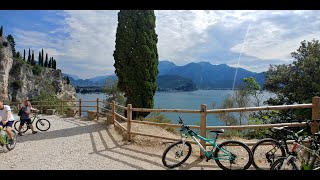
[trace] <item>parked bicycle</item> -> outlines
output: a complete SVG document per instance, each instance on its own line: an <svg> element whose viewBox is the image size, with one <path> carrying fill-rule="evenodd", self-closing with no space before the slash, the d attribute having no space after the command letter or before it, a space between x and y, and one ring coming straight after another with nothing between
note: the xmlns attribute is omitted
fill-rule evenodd
<svg viewBox="0 0 320 180"><path fill-rule="evenodd" d="M34 115L32 119L32 123L34 123L35 122L37 129L41 131L47 131L51 126L51 124L49 120L42 118L39 117L39 113L34 113ZM31 128L29 126L26 122L22 127L20 132L23 133L24 133L29 129ZM19 131L20 121L16 121L14 124L14 126L15 130Z"/></svg>
<svg viewBox="0 0 320 180"><path fill-rule="evenodd" d="M320 163L319 165L320 155L319 142L320 136L319 132L311 136L308 136L307 139L309 139L308 147L303 144L303 140L306 138L296 136L295 141L291 150L286 157L281 157L276 160L271 166L270 170L320 170Z"/></svg>
<svg viewBox="0 0 320 180"><path fill-rule="evenodd" d="M16 146L17 138L16 132L13 130L11 130L13 136L14 142L12 145L10 142L10 138L5 129L6 128L2 128L0 131L0 145L3 146L1 147L6 146L6 148L10 151Z"/></svg>
<svg viewBox="0 0 320 180"><path fill-rule="evenodd" d="M288 128L287 126L281 127L276 127L272 128L272 130L277 138L278 139L269 138L265 138L259 141L252 147L253 159L252 165L258 170L269 170L271 166L278 158L282 157L286 157L287 155L290 151L288 147L287 141L290 140L295 140L296 136L302 136L305 134L310 135L311 133L310 129L312 121L314 120L308 120L306 123L306 128L301 129L301 130L296 133Z"/></svg>
<svg viewBox="0 0 320 180"><path fill-rule="evenodd" d="M224 133L224 129L215 130L211 130L214 136L213 138L205 138L199 135L188 127L179 116L179 124L181 124L180 135L181 133L181 140L175 143L170 145L164 152L162 156L162 161L163 165L169 168L174 168L179 166L182 164L190 157L192 150L191 144L185 139L190 135L193 140L200 148L204 153L207 162L214 159L218 166L224 170L239 169L245 170L249 168L252 163L253 157L252 153L249 147L245 144L241 142L232 140L222 142L219 146L217 143L217 139L219 135ZM212 145L211 150L207 151L200 143L197 137Z"/></svg>

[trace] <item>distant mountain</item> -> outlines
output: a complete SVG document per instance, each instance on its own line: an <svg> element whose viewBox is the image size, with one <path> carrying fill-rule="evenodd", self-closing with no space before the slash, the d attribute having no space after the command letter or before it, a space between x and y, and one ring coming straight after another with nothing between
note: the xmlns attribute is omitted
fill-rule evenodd
<svg viewBox="0 0 320 180"><path fill-rule="evenodd" d="M63 77L68 76L69 76L70 79L70 77L73 78L75 80L81 79L76 75L68 74L66 74L62 73L62 74Z"/></svg>
<svg viewBox="0 0 320 180"><path fill-rule="evenodd" d="M220 89L231 88L233 87L234 77L236 75L235 83L235 87L239 87L243 82L243 78L249 77L251 76L255 78L260 85L263 85L265 80L265 73L257 73L246 70L242 68L236 68L230 67L224 64L217 65L213 65L208 62L190 63L186 65L182 66L177 66L167 65L171 63L165 62L164 67L160 67L159 68L167 71L162 72L162 75L178 75L182 77L191 79L197 86L198 88L203 89ZM162 63L159 63L159 66L163 65Z"/></svg>
<svg viewBox="0 0 320 180"><path fill-rule="evenodd" d="M87 80L89 80L95 83L98 82L104 81L102 82L104 82L108 76L96 76L98 77L94 77Z"/></svg>
<svg viewBox="0 0 320 180"><path fill-rule="evenodd" d="M160 61L158 66L159 74L157 75L165 75L172 69L176 67L176 66L173 62L167 61Z"/></svg>
<svg viewBox="0 0 320 180"><path fill-rule="evenodd" d="M196 84L193 83L191 79L190 79L175 75L164 75L162 76L158 76L156 80L156 82L158 86L158 91L192 91L197 90Z"/></svg>

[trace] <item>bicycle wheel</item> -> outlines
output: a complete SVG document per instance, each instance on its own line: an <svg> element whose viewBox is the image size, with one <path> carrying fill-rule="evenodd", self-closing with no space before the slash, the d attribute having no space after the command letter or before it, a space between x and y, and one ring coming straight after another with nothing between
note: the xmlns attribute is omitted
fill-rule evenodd
<svg viewBox="0 0 320 180"><path fill-rule="evenodd" d="M10 151L13 149L14 149L14 148L16 145L17 139L17 135L15 131L13 130L11 130L13 136L14 142L11 146L11 144L6 144L7 149Z"/></svg>
<svg viewBox="0 0 320 180"><path fill-rule="evenodd" d="M282 166L284 162L284 160L288 157L279 157L271 166L270 170L299 170L299 169L295 162L292 160L284 165L285 166Z"/></svg>
<svg viewBox="0 0 320 180"><path fill-rule="evenodd" d="M249 147L243 143L238 141L226 141L222 143L215 149L214 156L216 162L221 169L226 170L245 170L249 168L252 163L253 159L253 156L251 151Z"/></svg>
<svg viewBox="0 0 320 180"><path fill-rule="evenodd" d="M191 144L188 142L182 143L184 142L180 141L170 145L164 152L162 156L162 161L163 165L169 168L174 168L179 166L187 160L191 154L192 150Z"/></svg>
<svg viewBox="0 0 320 180"><path fill-rule="evenodd" d="M37 130L38 129L41 131L46 131L50 128L51 124L50 124L49 120L45 119L38 119L36 123Z"/></svg>
<svg viewBox="0 0 320 180"><path fill-rule="evenodd" d="M253 159L253 166L258 170L269 170L273 162L274 162L280 157L285 157L286 155L284 147L280 144L277 140L269 138L267 138L259 141L252 147Z"/></svg>
<svg viewBox="0 0 320 180"><path fill-rule="evenodd" d="M22 133L24 133L28 130L27 123L25 123L22 127L20 131ZM14 127L17 132L19 132L20 121L16 121L14 124Z"/></svg>

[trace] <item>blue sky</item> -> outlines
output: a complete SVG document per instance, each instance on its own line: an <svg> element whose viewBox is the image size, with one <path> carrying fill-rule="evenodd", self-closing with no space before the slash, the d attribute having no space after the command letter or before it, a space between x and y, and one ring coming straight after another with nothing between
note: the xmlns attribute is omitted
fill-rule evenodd
<svg viewBox="0 0 320 180"><path fill-rule="evenodd" d="M290 53L297 50L302 40L320 39L320 11L298 11L283 10L279 11L245 10L236 11L232 10L211 11L195 10L155 10L156 20L156 32L158 36L158 48L159 60L168 60L173 62L177 65L184 65L191 62L207 61L213 64L226 64L233 67L239 67L256 72L268 71L269 64L284 64L293 63ZM77 75L81 78L86 78L114 74L114 65L113 53L115 46L115 37L117 25L117 10L98 10L94 11L84 10L69 11L39 10L12 10L8 11L0 10L0 25L4 25L4 35L12 34L16 42L16 49L23 53L23 49L33 49L36 57L41 48L56 59L58 68L64 73Z"/></svg>

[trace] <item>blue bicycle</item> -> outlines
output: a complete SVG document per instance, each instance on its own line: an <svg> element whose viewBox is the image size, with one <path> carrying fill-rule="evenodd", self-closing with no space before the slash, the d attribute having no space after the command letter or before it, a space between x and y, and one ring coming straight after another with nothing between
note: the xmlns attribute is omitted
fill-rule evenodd
<svg viewBox="0 0 320 180"><path fill-rule="evenodd" d="M241 142L233 140L222 142L219 146L216 141L219 135L224 133L223 129L209 131L215 134L213 138L205 138L199 135L188 127L179 116L179 124L182 125L180 130L181 134L181 140L177 142L170 145L164 152L162 156L162 161L163 165L169 168L174 168L179 166L185 162L190 156L192 151L192 147L190 143L186 139L188 135L189 135L205 154L206 159L207 163L210 159L214 160L220 168L224 170L244 170L248 169L251 165L253 160L253 155L249 147L245 144ZM208 151L204 148L196 137L212 145L212 149Z"/></svg>

